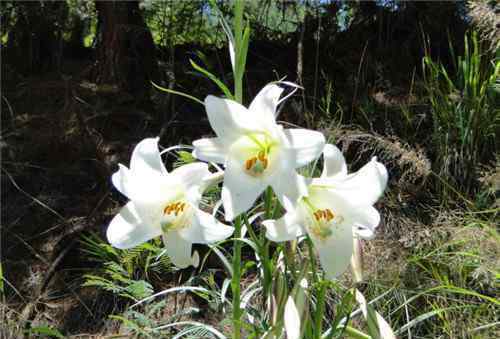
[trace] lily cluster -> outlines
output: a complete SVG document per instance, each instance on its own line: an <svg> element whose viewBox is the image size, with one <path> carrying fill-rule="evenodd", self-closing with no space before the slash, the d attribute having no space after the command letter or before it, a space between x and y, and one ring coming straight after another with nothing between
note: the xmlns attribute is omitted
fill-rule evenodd
<svg viewBox="0 0 500 339"><path fill-rule="evenodd" d="M181 166L171 172L167 171L161 159L157 138L149 138L140 142L133 151L130 168L121 165L112 178L113 185L130 200L112 220L107 231L108 241L117 248L129 248L161 235L167 252L177 267L198 266L198 253L191 254L193 243L209 244L231 237L234 228L219 221L212 215L198 208L207 186L218 182L208 168L207 162L222 164L225 171L214 176L223 180L221 197L227 223L249 210L261 194L270 186L286 212L280 219L263 221L267 238L276 242L294 240L308 234L319 254L320 261L329 278L336 277L348 267L353 249L353 237L372 238L381 216L373 206L387 185L387 170L374 158L356 173L348 174L344 157L338 148L326 142L322 133L305 129L285 129L276 122L277 109L283 89L277 84L269 84L262 89L247 108L232 100L208 95L204 102L208 119L217 137L194 140L193 156L202 161ZM323 154L323 172L319 178L308 178L297 173L298 169L318 159Z"/></svg>

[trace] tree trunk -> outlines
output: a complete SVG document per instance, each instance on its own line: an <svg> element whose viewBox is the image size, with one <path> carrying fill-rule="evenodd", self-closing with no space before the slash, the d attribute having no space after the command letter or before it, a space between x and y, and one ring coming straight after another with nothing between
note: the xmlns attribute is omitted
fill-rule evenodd
<svg viewBox="0 0 500 339"><path fill-rule="evenodd" d="M143 18L137 1L96 1L95 3L98 15L97 57L95 80L97 84L117 86L119 90L130 94L135 100L140 105L149 103L149 94L151 87L150 81L155 78L157 71L157 64L155 54L155 47L151 33Z"/></svg>

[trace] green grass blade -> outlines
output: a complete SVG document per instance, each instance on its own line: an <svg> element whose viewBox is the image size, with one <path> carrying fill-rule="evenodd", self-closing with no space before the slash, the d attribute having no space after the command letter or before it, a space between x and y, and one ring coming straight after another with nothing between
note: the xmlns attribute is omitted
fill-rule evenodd
<svg viewBox="0 0 500 339"><path fill-rule="evenodd" d="M219 79L214 75L207 70L202 67L198 65L191 59L190 58L190 62L193 68L205 76L217 85L222 91L226 97L230 99L234 99L234 98L231 92L227 86Z"/></svg>
<svg viewBox="0 0 500 339"><path fill-rule="evenodd" d="M177 95L185 97L190 99L204 106L204 102L199 99L188 94L170 89L162 87L158 85L153 82L151 82L154 87L161 91L163 91L168 93Z"/></svg>

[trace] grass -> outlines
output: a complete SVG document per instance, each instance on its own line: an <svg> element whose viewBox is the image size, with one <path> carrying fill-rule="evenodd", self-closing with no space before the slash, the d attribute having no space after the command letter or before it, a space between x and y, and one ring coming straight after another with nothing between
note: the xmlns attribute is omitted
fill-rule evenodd
<svg viewBox="0 0 500 339"><path fill-rule="evenodd" d="M369 296L376 296L390 289L390 293L377 305L380 312L389 315L390 323L399 335L410 338L435 338L439 337L454 338L495 338L498 333L497 317L500 305L498 298L498 276L500 267L498 259L500 249L498 236L494 219L478 219L472 214L448 215L442 217L440 224L432 225L440 230L429 229L431 244L407 251L404 261L404 266L398 277L392 276L368 282ZM448 235L442 237L443 227Z"/></svg>
<svg viewBox="0 0 500 339"><path fill-rule="evenodd" d="M449 47L454 63L454 71L450 72L439 62L434 61L430 55L426 55L423 60L424 76L424 81L430 103L433 122L432 138L433 142L433 150L436 154L436 171L440 177L450 181L456 186L460 186L465 192L471 193L474 189L477 176L477 164L493 160L497 144L496 139L500 122L500 110L498 106L499 90L500 61L482 48L476 32L465 36L463 55L455 57L453 47ZM448 187L441 185L444 193L448 193Z"/></svg>

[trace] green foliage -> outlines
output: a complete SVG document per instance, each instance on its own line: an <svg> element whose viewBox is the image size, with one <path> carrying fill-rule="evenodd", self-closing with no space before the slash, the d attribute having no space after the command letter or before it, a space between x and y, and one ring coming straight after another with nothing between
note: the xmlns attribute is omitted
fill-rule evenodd
<svg viewBox="0 0 500 339"><path fill-rule="evenodd" d="M196 161L197 160L193 157L192 152L182 151L177 151L177 158L173 165L175 169L176 168L186 164L192 163Z"/></svg>
<svg viewBox="0 0 500 339"><path fill-rule="evenodd" d="M125 269L118 264L113 262L108 262L104 264L104 268L98 275L88 274L84 275L85 281L82 286L93 286L112 293L116 295L136 301L150 296L153 292L153 287L147 282L143 280L135 280L130 277Z"/></svg>
<svg viewBox="0 0 500 339"><path fill-rule="evenodd" d="M165 300L163 300L158 302L147 304L142 312L132 309L127 310L123 315L113 315L109 318L120 321L131 334L140 338L168 338L159 330L154 329L159 326L159 319L160 319L164 309L167 304Z"/></svg>
<svg viewBox="0 0 500 339"><path fill-rule="evenodd" d="M213 327L196 321L181 321L181 319L192 319L207 312L207 309L202 310L197 307L191 306L178 307L173 308L167 307L173 303L166 298L172 297L182 305L186 305L188 297L187 292L190 292L198 298L200 298L207 304L206 308L214 315L219 314L223 310L225 301L221 298L220 290L215 281L215 272L212 270L206 270L199 274L190 278L183 286L170 288L161 292L134 305L121 315L113 315L110 318L120 321L131 334L139 337L156 338L223 338L220 332ZM153 300L153 297L158 297L162 294L162 300L160 298ZM165 309L173 310L166 314ZM228 322L223 319L222 323ZM207 318L211 317L206 313Z"/></svg>
<svg viewBox="0 0 500 339"><path fill-rule="evenodd" d="M35 336L38 338L66 338L58 330L54 328L49 326L45 326L41 325L42 326L37 326L31 327L28 331L27 329L27 333L30 337Z"/></svg>
<svg viewBox="0 0 500 339"><path fill-rule="evenodd" d="M496 145L500 124L500 110L498 106L498 77L500 73L500 61L482 50L476 32L470 37L466 35L464 54L455 58L455 73L451 74L442 63L433 61L429 55L425 56L423 60L425 86L430 102L433 121L433 144L436 154L438 175L455 184L459 184L466 192L470 192L473 188L477 175L476 171L478 163L492 160ZM442 189L445 194L448 188L443 185Z"/></svg>
<svg viewBox="0 0 500 339"><path fill-rule="evenodd" d="M228 87L220 80L214 75L204 68L198 65L192 60L190 60L190 62L193 68L200 73L216 84L221 90L228 99L234 99L232 94Z"/></svg>
<svg viewBox="0 0 500 339"><path fill-rule="evenodd" d="M187 1L179 1L147 0L142 2L141 6L144 10L146 21L151 30L155 44L162 46L173 46L183 44L220 44L225 40L222 34L214 34L217 26L217 22L206 15L208 8L207 1L203 0Z"/></svg>
<svg viewBox="0 0 500 339"><path fill-rule="evenodd" d="M91 233L90 235L82 236L82 252L86 253L89 259L99 265L95 273L84 275L85 281L83 286L94 286L122 297L137 301L149 296L153 293L153 288L151 284L155 276L163 273L167 273L172 270L172 266L167 256L162 254L163 250L159 242L154 242L145 243L128 250L120 250L114 248L95 234Z"/></svg>

